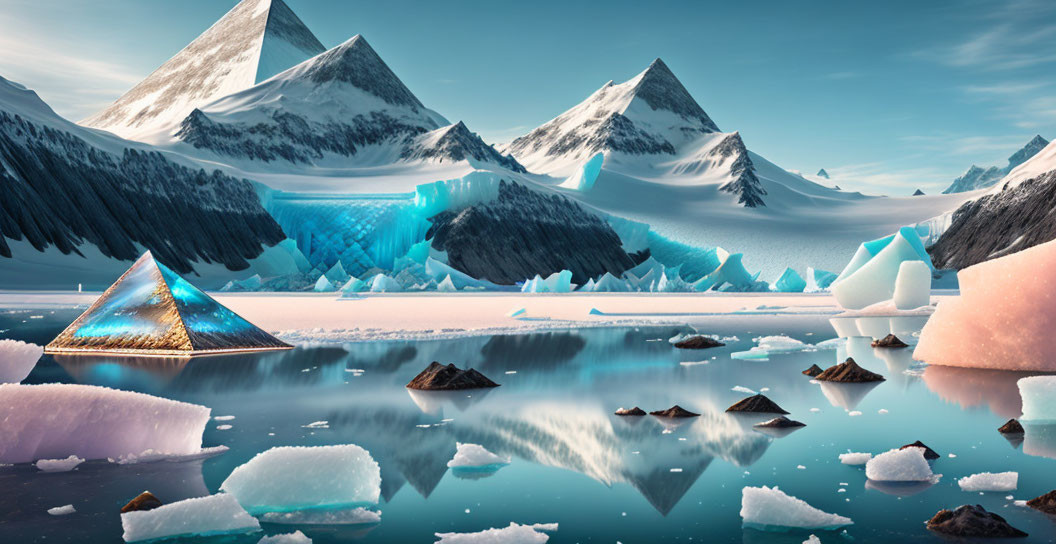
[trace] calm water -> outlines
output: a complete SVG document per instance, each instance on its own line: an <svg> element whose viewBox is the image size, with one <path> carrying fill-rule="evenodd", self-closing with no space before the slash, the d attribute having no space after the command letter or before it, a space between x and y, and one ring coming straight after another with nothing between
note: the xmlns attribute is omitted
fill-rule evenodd
<svg viewBox="0 0 1056 544"><path fill-rule="evenodd" d="M1028 499L1056 488L1056 429L1030 427L1024 445L1009 444L995 429L1020 411L1016 374L933 367L917 370L908 351L874 351L864 338L852 338L842 349L774 355L766 361L732 361L730 353L749 349L757 335L784 334L813 344L837 336L827 317L736 316L694 323L701 332L740 337L723 349L678 351L665 340L686 328L603 329L435 341L358 343L339 347L303 347L289 352L205 358L188 362L89 357L44 357L26 383L64 382L96 384L144 392L212 407L213 415L235 415L234 421L210 422L203 444L230 446L229 452L206 460L121 466L89 461L70 473L42 474L27 465L0 469L0 542L120 542L119 507L146 488L166 502L212 493L235 467L272 446L356 443L368 449L382 467L382 523L371 527L298 527L317 542L432 543L434 532L475 531L517 523L559 522L550 542L652 543L706 542L801 543L808 532L772 533L742 528L739 512L743 486L775 485L821 509L851 517L856 523L845 532L817 532L823 542L940 542L922 524L939 509L978 502L1032 535L1026 542L1052 542L1056 535L1053 519L1016 506L1001 493L964 493L955 480L977 472L1015 470L1021 474L1016 499ZM850 450L877 453L920 439L944 456L932 466L944 478L934 486L878 486L867 484L863 468L840 465L837 455ZM473 366L503 385L499 389L465 394L409 394L404 385L433 360ZM765 393L808 426L780 439L751 430L750 422L722 412L745 395L730 390L738 385ZM0 335L45 344L79 313L75 309L0 313ZM888 379L876 387L817 385L799 373L813 363L826 367L849 356ZM473 442L513 459L512 464L484 478L461 478L446 468L458 442ZM676 403L704 415L669 429L652 417L630 421L609 415L620 406L662 410ZM922 322L873 319L858 324L869 335L893 329L908 337ZM73 503L77 514L51 518L46 508ZM259 534L207 542L257 542ZM266 533L293 532L293 526L264 525ZM303 426L324 419L329 429L310 429ZM681 361L708 361L701 365L683 366Z"/></svg>

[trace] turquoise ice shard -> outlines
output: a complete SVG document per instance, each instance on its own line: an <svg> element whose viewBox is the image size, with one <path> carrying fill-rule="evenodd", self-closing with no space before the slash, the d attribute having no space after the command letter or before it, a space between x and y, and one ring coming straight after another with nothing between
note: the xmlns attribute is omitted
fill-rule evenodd
<svg viewBox="0 0 1056 544"><path fill-rule="evenodd" d="M792 268L786 268L774 285L774 290L780 292L803 292L807 286L807 282Z"/></svg>
<svg viewBox="0 0 1056 544"><path fill-rule="evenodd" d="M903 227L896 233L883 238L863 243L859 248L850 262L832 285L832 291L841 306L848 309L860 309L875 303L893 299L896 280L901 263L908 261L922 261L930 271L934 270L929 256L926 251L916 230L910 227Z"/></svg>
<svg viewBox="0 0 1056 544"><path fill-rule="evenodd" d="M164 356L189 356L201 354L277 349L287 349L291 347L255 326L225 307L154 259L149 251L144 254L80 316L45 348L47 353L123 353Z"/></svg>
<svg viewBox="0 0 1056 544"><path fill-rule="evenodd" d="M589 191L594 185L601 171L605 157L603 152L598 152L582 165L579 169L560 184L559 186L563 188L584 192Z"/></svg>

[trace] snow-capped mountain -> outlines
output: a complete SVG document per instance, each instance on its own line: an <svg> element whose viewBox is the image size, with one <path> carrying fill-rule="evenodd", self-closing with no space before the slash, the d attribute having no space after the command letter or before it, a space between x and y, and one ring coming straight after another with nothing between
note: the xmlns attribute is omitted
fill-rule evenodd
<svg viewBox="0 0 1056 544"><path fill-rule="evenodd" d="M175 126L196 107L212 100L247 88L324 51L325 47L282 0L243 0L212 26L106 109L82 121L83 125L107 130L126 138L138 139L142 136Z"/></svg>
<svg viewBox="0 0 1056 544"><path fill-rule="evenodd" d="M357 35L344 43L278 74L268 80L195 109L182 121L173 136L175 140L211 154L210 159L263 163L284 162L305 166L371 167L402 161L467 161L490 164L518 172L525 171L514 159L501 155L460 122L451 124L439 114L425 107L391 70L362 36ZM268 167L260 164L249 169Z"/></svg>
<svg viewBox="0 0 1056 544"><path fill-rule="evenodd" d="M951 225L929 250L936 267L961 269L991 259L1019 251L1056 239L1056 144L1050 143L1004 177L982 196L965 203L953 213Z"/></svg>
<svg viewBox="0 0 1056 544"><path fill-rule="evenodd" d="M186 273L211 261L235 271L249 267L248 261L285 238L279 226L263 208L253 185L248 181L176 163L147 145L126 141L102 131L84 128L59 117L32 91L0 77L0 258L5 279L13 284L20 280L16 274L63 270L45 262L41 253L68 255L94 255L121 260L135 260L145 247L177 272ZM8 270L17 252L41 265L32 272ZM39 284L46 284L47 278L40 277Z"/></svg>
<svg viewBox="0 0 1056 544"><path fill-rule="evenodd" d="M1011 172L1015 168L1030 159L1050 143L1038 134L1032 139L1025 146L1008 158L1008 164L1003 167L993 166L982 168L973 164L964 174L956 179L943 193L948 194L966 192L991 187Z"/></svg>

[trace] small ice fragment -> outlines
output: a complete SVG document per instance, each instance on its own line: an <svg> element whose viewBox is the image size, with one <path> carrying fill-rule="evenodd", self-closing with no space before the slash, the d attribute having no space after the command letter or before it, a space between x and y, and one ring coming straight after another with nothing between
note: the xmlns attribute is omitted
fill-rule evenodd
<svg viewBox="0 0 1056 544"><path fill-rule="evenodd" d="M214 535L230 533L252 533L260 530L259 522L242 508L234 496L225 492L210 496L187 499L163 505L151 510L126 512L120 515L125 543L179 536Z"/></svg>
<svg viewBox="0 0 1056 544"><path fill-rule="evenodd" d="M971 475L958 480L958 484L962 491L975 492L973 491L987 492L985 491L1000 492L1014 491L1017 487L1018 479L1018 473L1014 472L992 473L986 472Z"/></svg>
<svg viewBox="0 0 1056 544"><path fill-rule="evenodd" d="M671 468L670 471L672 473L680 473L684 470L681 468Z"/></svg>
<svg viewBox="0 0 1056 544"><path fill-rule="evenodd" d="M1012 495L1008 495L1004 497L1006 498L1005 499L1010 501L1014 499L1014 496Z"/></svg>
<svg viewBox="0 0 1056 544"><path fill-rule="evenodd" d="M770 390L770 388L768 387L764 387L760 389L761 394L762 393L769 392Z"/></svg>
<svg viewBox="0 0 1056 544"><path fill-rule="evenodd" d="M845 493L847 491L846 488L838 488L837 492L840 493Z"/></svg>
<svg viewBox="0 0 1056 544"><path fill-rule="evenodd" d="M216 426L217 431L218 430L228 430L232 428L232 425L226 424Z"/></svg>
<svg viewBox="0 0 1056 544"><path fill-rule="evenodd" d="M63 472L70 471L85 461L85 459L80 458L75 455L71 455L64 459L43 459L36 461L35 466L40 470L44 472Z"/></svg>
<svg viewBox="0 0 1056 544"><path fill-rule="evenodd" d="M924 449L915 447L910 447L905 449L895 449L878 455L867 462L866 467L866 475L868 479L876 481L933 481L936 475L933 474L930 466L924 457Z"/></svg>
<svg viewBox="0 0 1056 544"><path fill-rule="evenodd" d="M800 470L804 470L807 468L803 465L797 465L797 467L796 468Z"/></svg>
<svg viewBox="0 0 1056 544"><path fill-rule="evenodd" d="M438 539L435 544L486 544L490 543L543 544L549 540L549 536L544 533L558 531L558 524L554 523L527 525L522 525L511 522L509 526L501 529L493 528L474 533L434 533Z"/></svg>
<svg viewBox="0 0 1056 544"><path fill-rule="evenodd" d="M1027 502L1029 501L1023 500L1015 500L1013 504L1018 507L1028 507Z"/></svg>
<svg viewBox="0 0 1056 544"><path fill-rule="evenodd" d="M802 500L784 493L776 487L772 488L763 487L745 487L742 491L742 507L740 513L744 524L772 528L834 529L842 526L854 524L850 518L824 512L811 506Z"/></svg>
<svg viewBox="0 0 1056 544"><path fill-rule="evenodd" d="M287 533L264 536L258 542L258 544L311 544L313 540L305 535L305 534L298 530L293 533Z"/></svg>
<svg viewBox="0 0 1056 544"><path fill-rule="evenodd" d="M879 409L878 412L880 414L887 414L890 412L886 409Z"/></svg>
<svg viewBox="0 0 1056 544"><path fill-rule="evenodd" d="M871 453L850 452L852 453L839 454L839 458L842 464L849 465L863 465L873 458Z"/></svg>
<svg viewBox="0 0 1056 544"><path fill-rule="evenodd" d="M853 411L848 412L848 414L850 417L854 417L861 416L863 412L855 410Z"/></svg>
<svg viewBox="0 0 1056 544"><path fill-rule="evenodd" d="M307 424L302 426L303 428L318 429L328 429L329 425L328 421L324 420L316 421Z"/></svg>
<svg viewBox="0 0 1056 544"><path fill-rule="evenodd" d="M223 416L215 416L213 419L216 421L227 421L234 420L236 416L232 415L227 415Z"/></svg>
<svg viewBox="0 0 1056 544"><path fill-rule="evenodd" d="M813 413L817 413L821 411L819 408L813 407L815 408L810 408L809 411Z"/></svg>
<svg viewBox="0 0 1056 544"><path fill-rule="evenodd" d="M509 311L506 315L508 317L517 317L526 314L526 308L516 308Z"/></svg>
<svg viewBox="0 0 1056 544"><path fill-rule="evenodd" d="M260 517L262 521L269 523L296 525L359 525L380 523L382 513L360 507L342 509L312 509L289 512L269 512Z"/></svg>
<svg viewBox="0 0 1056 544"><path fill-rule="evenodd" d="M457 451L453 458L447 462L447 466L451 468L477 468L508 465L511 461L510 457L501 457L489 451L480 445L467 443L456 443Z"/></svg>
<svg viewBox="0 0 1056 544"><path fill-rule="evenodd" d="M77 512L72 504L62 506L58 507L54 507L47 510L47 513L53 516L69 515Z"/></svg>
<svg viewBox="0 0 1056 544"><path fill-rule="evenodd" d="M822 544L821 540L815 535L811 534L806 541L805 541L801 544Z"/></svg>
<svg viewBox="0 0 1056 544"><path fill-rule="evenodd" d="M706 365L710 363L710 361L683 361L685 362L680 362L680 365L683 366L689 367L693 366Z"/></svg>
<svg viewBox="0 0 1056 544"><path fill-rule="evenodd" d="M512 375L517 374L517 371L505 371L505 374L508 375Z"/></svg>
<svg viewBox="0 0 1056 544"><path fill-rule="evenodd" d="M956 458L957 456L957 455L953 453L949 453L948 456L950 458Z"/></svg>

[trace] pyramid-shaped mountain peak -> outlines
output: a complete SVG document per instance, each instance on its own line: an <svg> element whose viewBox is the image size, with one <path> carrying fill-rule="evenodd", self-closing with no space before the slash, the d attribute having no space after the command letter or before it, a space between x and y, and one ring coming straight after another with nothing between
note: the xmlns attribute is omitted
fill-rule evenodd
<svg viewBox="0 0 1056 544"><path fill-rule="evenodd" d="M323 83L337 81L348 83L360 89L375 95L392 105L405 106L415 109L425 107L402 82L361 35L356 35L347 41L284 73L279 77L305 77L316 83Z"/></svg>
<svg viewBox="0 0 1056 544"><path fill-rule="evenodd" d="M106 109L85 120L81 124L111 131L123 137L134 138L144 136L175 126L193 110L217 98L243 90L324 51L325 47L282 0L243 0L218 21Z"/></svg>
<svg viewBox="0 0 1056 544"><path fill-rule="evenodd" d="M162 356L186 356L247 351L286 349L291 347L255 326L225 307L154 259L148 250L80 316L45 348L47 353L111 353Z"/></svg>
<svg viewBox="0 0 1056 544"><path fill-rule="evenodd" d="M644 101L654 110L665 110L678 114L687 119L698 121L703 127L718 133L718 128L662 59L656 58L646 69L633 79L634 84L633 95Z"/></svg>

